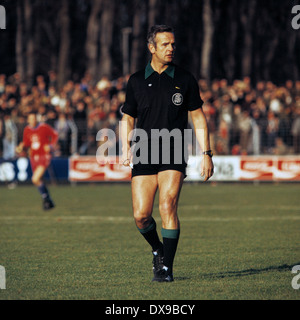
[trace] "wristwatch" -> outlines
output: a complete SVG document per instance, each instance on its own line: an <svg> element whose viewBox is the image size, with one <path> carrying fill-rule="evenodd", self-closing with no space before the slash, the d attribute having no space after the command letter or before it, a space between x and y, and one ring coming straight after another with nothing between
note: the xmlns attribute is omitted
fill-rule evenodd
<svg viewBox="0 0 300 320"><path fill-rule="evenodd" d="M211 150L209 150L204 152L203 151L203 155L207 155L211 157L212 159L213 155L213 154Z"/></svg>

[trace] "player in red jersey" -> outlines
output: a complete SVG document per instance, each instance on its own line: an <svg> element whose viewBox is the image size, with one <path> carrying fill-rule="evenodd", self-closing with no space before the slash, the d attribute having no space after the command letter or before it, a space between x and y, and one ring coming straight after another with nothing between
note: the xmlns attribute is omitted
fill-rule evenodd
<svg viewBox="0 0 300 320"><path fill-rule="evenodd" d="M32 180L33 184L37 187L43 199L43 206L44 210L48 210L54 207L54 204L50 196L48 189L43 181L43 177L46 171L50 164L51 160L51 148L57 144L58 138L58 134L53 128L46 124L42 123L38 125L37 119L35 113L30 113L27 120L28 124L24 130L23 136L23 140L16 149L17 153L21 153L25 150L29 149L30 161L32 169Z"/></svg>

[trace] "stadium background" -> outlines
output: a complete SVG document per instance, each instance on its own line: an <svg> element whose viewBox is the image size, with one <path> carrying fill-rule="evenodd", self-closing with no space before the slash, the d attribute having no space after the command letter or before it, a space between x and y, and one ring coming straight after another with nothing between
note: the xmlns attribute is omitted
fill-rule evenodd
<svg viewBox="0 0 300 320"><path fill-rule="evenodd" d="M38 119L51 125L59 132L59 143L54 153L55 158L67 158L74 155L85 156L95 156L99 143L95 138L98 131L104 128L112 129L118 135L118 127L121 116L120 108L124 101L127 80L130 74L143 67L149 58L145 42L148 27L154 23L169 23L175 27L177 38L176 62L188 68L198 80L211 135L211 144L215 156L270 156L250 165L250 170L267 170L256 175L256 179L270 179L271 171L285 171L287 180L299 178L299 162L297 156L300 152L300 106L299 55L300 39L298 30L293 29L291 22L294 16L291 11L296 2L268 1L166 1L107 1L103 0L91 1L86 0L68 1L1 1L6 10L6 30L1 30L0 69L0 152L2 172L0 180L4 181L13 174L4 170L13 166L3 163L15 159L15 147L21 140L28 110L38 111ZM241 158L240 165L226 157L216 161L219 172L243 170ZM294 155L285 159L284 169L279 168L277 156ZM59 172L57 179L68 176L68 172ZM192 169L195 174L198 161L194 160ZM277 178L276 172L272 180ZM236 180L229 176L228 180Z"/></svg>
<svg viewBox="0 0 300 320"><path fill-rule="evenodd" d="M6 268L6 290L0 290L1 299L115 299L159 300L172 299L280 299L299 300L299 291L292 287L292 267L299 265L299 189L300 171L300 32L292 27L292 9L298 1L258 0L241 1L237 0L144 0L1 0L0 5L6 8L6 29L0 31L0 265ZM134 226L131 210L131 193L129 183L96 183L106 181L129 181L129 170L115 165L101 166L96 162L97 132L102 128L117 129L129 74L144 66L149 58L145 44L146 31L153 23L166 23L174 26L177 37L176 62L191 71L198 80L210 129L216 173L210 183L202 184L199 172L200 158L192 153L188 171L188 182L183 188L179 207L182 230L176 265L175 281L172 287L151 285L151 254L145 259L145 248ZM32 109L36 110L40 121L45 121L58 130L60 139L46 177L57 207L50 213L43 212L37 190L30 182L31 171L27 157L15 157L14 148L21 139L27 114ZM153 213L159 225L157 198ZM76 183L80 181L89 181L94 183Z"/></svg>

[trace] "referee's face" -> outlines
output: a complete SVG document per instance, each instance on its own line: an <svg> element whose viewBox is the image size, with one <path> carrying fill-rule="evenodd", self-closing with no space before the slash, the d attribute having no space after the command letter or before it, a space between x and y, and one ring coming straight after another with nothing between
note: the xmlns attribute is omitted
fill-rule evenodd
<svg viewBox="0 0 300 320"><path fill-rule="evenodd" d="M149 46L150 51L153 59L160 63L165 64L171 63L174 57L175 49L175 38L173 33L168 32L164 32L162 33L158 33L155 38L156 46L152 45Z"/></svg>

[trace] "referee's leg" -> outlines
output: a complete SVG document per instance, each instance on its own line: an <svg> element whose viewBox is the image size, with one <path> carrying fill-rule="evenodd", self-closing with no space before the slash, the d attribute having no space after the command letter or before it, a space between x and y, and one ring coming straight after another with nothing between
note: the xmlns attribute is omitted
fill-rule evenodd
<svg viewBox="0 0 300 320"><path fill-rule="evenodd" d="M180 231L180 224L177 212L179 198L184 179L184 174L178 171L172 170L165 171L158 172L159 203L159 209L162 221L162 232L164 251L164 265L168 268L168 272L172 277L173 273L173 264L176 252L179 239Z"/></svg>
<svg viewBox="0 0 300 320"><path fill-rule="evenodd" d="M144 175L146 176L137 176L133 177L131 185L132 189L133 212L135 221L138 228L141 229L148 227L152 215L154 200L157 188L157 175L148 175L150 176Z"/></svg>
<svg viewBox="0 0 300 320"><path fill-rule="evenodd" d="M162 247L162 245L159 239L156 228L156 222L152 216L154 200L158 185L157 180L157 175L142 175L133 177L131 185L132 187L132 192L133 210L135 222L137 227L139 231L146 240L150 245L152 247L152 251L156 251Z"/></svg>

